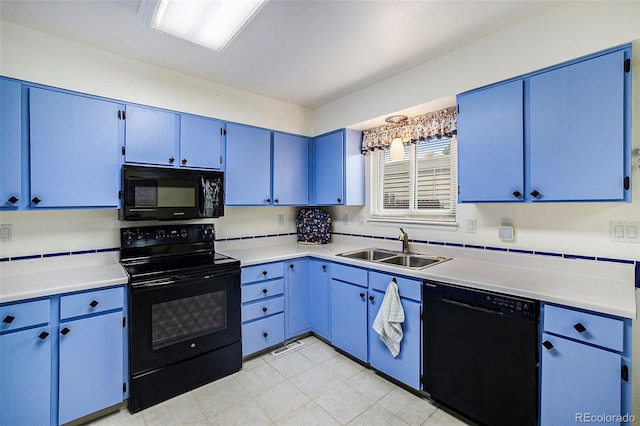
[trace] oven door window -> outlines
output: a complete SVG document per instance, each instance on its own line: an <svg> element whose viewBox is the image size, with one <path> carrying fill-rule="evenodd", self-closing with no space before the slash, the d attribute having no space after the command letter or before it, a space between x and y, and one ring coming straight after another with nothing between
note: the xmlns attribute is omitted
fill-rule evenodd
<svg viewBox="0 0 640 426"><path fill-rule="evenodd" d="M152 323L152 348L155 350L210 334L226 329L227 325L227 290L220 291L163 302L152 305L151 309Z"/></svg>

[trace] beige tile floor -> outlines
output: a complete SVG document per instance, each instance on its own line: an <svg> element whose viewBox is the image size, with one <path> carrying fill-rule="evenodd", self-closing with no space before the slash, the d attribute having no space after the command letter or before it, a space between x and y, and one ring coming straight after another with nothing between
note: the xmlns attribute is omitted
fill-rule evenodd
<svg viewBox="0 0 640 426"><path fill-rule="evenodd" d="M246 360L241 371L212 383L132 415L125 409L93 421L91 425L155 426L170 425L240 425L244 426L259 425L365 425L369 426L382 425L466 425L470 423L448 413L426 398L420 397L380 377L373 372L339 353L331 347L313 336L302 339L305 344L290 352L276 357L269 353Z"/></svg>

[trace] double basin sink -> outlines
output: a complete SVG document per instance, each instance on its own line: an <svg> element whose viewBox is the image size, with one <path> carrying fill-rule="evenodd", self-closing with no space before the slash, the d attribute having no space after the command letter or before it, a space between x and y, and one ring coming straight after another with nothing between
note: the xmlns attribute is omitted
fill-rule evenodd
<svg viewBox="0 0 640 426"><path fill-rule="evenodd" d="M358 250L337 254L340 256L352 259L358 259L377 263L388 264L413 269L421 269L441 263L451 259L446 257L425 254L397 252L392 250L372 248Z"/></svg>

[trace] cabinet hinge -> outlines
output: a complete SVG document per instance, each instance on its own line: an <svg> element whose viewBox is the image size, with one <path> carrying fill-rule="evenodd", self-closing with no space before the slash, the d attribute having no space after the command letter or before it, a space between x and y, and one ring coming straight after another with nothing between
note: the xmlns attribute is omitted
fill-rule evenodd
<svg viewBox="0 0 640 426"><path fill-rule="evenodd" d="M420 375L420 384L424 384L424 376L422 375Z"/></svg>
<svg viewBox="0 0 640 426"><path fill-rule="evenodd" d="M628 382L629 378L629 371L627 365L623 365L621 369L621 378L626 382Z"/></svg>
<svg viewBox="0 0 640 426"><path fill-rule="evenodd" d="M125 120L126 117L125 112L126 111L120 110L118 112L118 119L123 120Z"/></svg>
<svg viewBox="0 0 640 426"><path fill-rule="evenodd" d="M624 62L624 71L625 73L629 73L631 69L631 61L628 57Z"/></svg>
<svg viewBox="0 0 640 426"><path fill-rule="evenodd" d="M127 382L123 383L123 393L127 392L126 391L126 383Z"/></svg>
<svg viewBox="0 0 640 426"><path fill-rule="evenodd" d="M625 190L629 190L630 188L630 180L629 176L625 176L624 180L623 181L623 187Z"/></svg>
<svg viewBox="0 0 640 426"><path fill-rule="evenodd" d="M458 188L457 194L460 195L460 185L458 185L458 187L457 190Z"/></svg>
<svg viewBox="0 0 640 426"><path fill-rule="evenodd" d="M222 164L223 160L221 155L219 158L219 163Z"/></svg>
<svg viewBox="0 0 640 426"><path fill-rule="evenodd" d="M222 136L226 136L227 132L226 129L222 128L220 130L220 135Z"/></svg>
<svg viewBox="0 0 640 426"><path fill-rule="evenodd" d="M126 317L123 317L123 328L126 327Z"/></svg>
<svg viewBox="0 0 640 426"><path fill-rule="evenodd" d="M459 114L460 111L459 104L456 105L457 113Z"/></svg>
<svg viewBox="0 0 640 426"><path fill-rule="evenodd" d="M121 155L123 155L124 156L126 152L126 150L125 146L122 146L121 149Z"/></svg>
<svg viewBox="0 0 640 426"><path fill-rule="evenodd" d="M122 200L122 192L120 189L118 192L118 199L121 200Z"/></svg>

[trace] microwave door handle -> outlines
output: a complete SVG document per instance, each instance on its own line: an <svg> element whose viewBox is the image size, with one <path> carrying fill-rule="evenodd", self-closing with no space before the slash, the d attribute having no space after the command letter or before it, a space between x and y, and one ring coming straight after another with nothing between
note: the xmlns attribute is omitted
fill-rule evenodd
<svg viewBox="0 0 640 426"><path fill-rule="evenodd" d="M204 176L201 175L199 178L198 185L199 188L198 193L198 203L197 208L199 215L199 217L203 217L204 215L205 201L205 195L204 193L205 189L204 180Z"/></svg>

